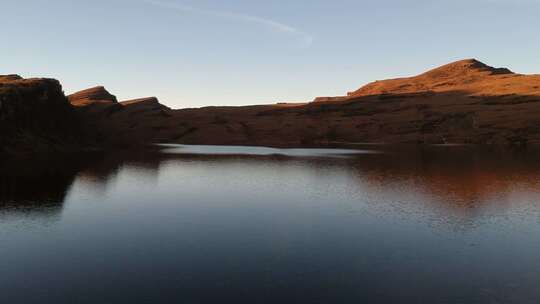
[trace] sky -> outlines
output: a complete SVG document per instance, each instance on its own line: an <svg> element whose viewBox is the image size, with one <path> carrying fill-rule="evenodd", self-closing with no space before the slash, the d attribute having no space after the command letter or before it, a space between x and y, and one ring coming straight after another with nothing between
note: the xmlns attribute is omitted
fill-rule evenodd
<svg viewBox="0 0 540 304"><path fill-rule="evenodd" d="M446 63L465 58L476 58L489 65L508 68L521 73L540 73L540 17L540 0L331 0L91 0L0 0L0 25L2 29L2 46L0 50L0 74L18 74L24 77L52 77L60 80L67 94L102 84L121 100L157 95L162 103L174 108L199 107L213 105L237 105L308 101L317 96L342 95L371 81L417 74Z"/></svg>

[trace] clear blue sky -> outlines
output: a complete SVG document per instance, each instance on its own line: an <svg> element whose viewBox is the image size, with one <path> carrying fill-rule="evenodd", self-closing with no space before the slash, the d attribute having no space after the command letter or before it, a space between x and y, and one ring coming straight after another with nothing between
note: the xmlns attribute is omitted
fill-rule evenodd
<svg viewBox="0 0 540 304"><path fill-rule="evenodd" d="M61 80L67 93L98 85L104 85L122 100L145 96L157 96L165 104L177 108L211 105L236 105L309 100L317 96L340 95L373 80L414 74L454 60L473 57L493 66L505 66L522 73L540 73L540 0L411 0L407 1L315 0L92 0L2 0L0 14L2 45L0 49L0 74L16 73L26 77L38 76L53 77Z"/></svg>

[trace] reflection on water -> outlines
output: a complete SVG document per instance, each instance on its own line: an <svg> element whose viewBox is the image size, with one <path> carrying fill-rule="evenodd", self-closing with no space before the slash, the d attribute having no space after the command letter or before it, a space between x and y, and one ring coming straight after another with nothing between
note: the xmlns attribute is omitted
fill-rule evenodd
<svg viewBox="0 0 540 304"><path fill-rule="evenodd" d="M0 219L3 224L8 223L25 223L34 222L46 225L59 219L61 214L63 204L69 188L73 181L78 170L69 166L64 166L59 162L42 161L20 164L15 163L2 164L0 171Z"/></svg>
<svg viewBox="0 0 540 304"><path fill-rule="evenodd" d="M157 145L163 148L162 153L182 155L233 155L264 156L279 155L289 157L343 157L362 154L372 154L379 152L375 150L345 149L341 148L278 148L250 146L217 146L195 145L163 144Z"/></svg>
<svg viewBox="0 0 540 304"><path fill-rule="evenodd" d="M0 298L1 302L50 303L207 303L224 302L267 303L284 302L319 303L536 303L540 294L540 216L540 165L538 153L523 151L482 150L472 147L435 147L416 150L388 147L367 147L376 153L364 150L336 149L278 149L243 147L169 146L163 150L116 155L92 155L73 160L2 164L0 171Z"/></svg>

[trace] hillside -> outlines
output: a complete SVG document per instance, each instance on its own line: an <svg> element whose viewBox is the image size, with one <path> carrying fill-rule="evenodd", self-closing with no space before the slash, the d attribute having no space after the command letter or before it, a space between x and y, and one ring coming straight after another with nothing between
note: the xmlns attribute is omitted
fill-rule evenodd
<svg viewBox="0 0 540 304"><path fill-rule="evenodd" d="M540 143L540 76L518 74L504 68L493 68L472 58L448 64L413 77L377 81L366 85L343 96L317 98L313 102L235 107L213 107L173 110L163 105L154 97L143 98L119 102L116 97L101 86L88 89L66 97L59 82L52 79L24 79L16 75L0 75L0 151L33 151L71 147L116 148L158 142L193 144L293 146L312 146L342 143L472 144L523 145Z"/></svg>
<svg viewBox="0 0 540 304"><path fill-rule="evenodd" d="M293 107L284 107L280 105L230 108L226 107L179 110L174 114L177 121L183 124L176 135L171 134L170 140L183 143L206 144L313 145L336 143L396 143L429 144L460 143L518 145L540 143L540 76L516 74L504 68L494 68L473 59L468 59L445 65L414 77L373 82L345 96L318 98L310 104Z"/></svg>

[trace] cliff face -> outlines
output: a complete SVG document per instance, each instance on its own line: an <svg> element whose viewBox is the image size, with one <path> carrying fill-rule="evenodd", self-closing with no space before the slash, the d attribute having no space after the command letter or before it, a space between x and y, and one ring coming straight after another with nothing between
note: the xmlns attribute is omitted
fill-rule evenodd
<svg viewBox="0 0 540 304"><path fill-rule="evenodd" d="M53 79L23 79L16 75L0 76L0 152L35 152L69 148L79 144L78 131L78 125L71 106L63 93L60 83Z"/></svg>
<svg viewBox="0 0 540 304"><path fill-rule="evenodd" d="M74 152L144 144L154 141L170 116L170 109L160 104L156 98L145 98L122 102L118 102L116 97L108 92L104 87L96 87L82 91L66 97L59 82L53 79L24 79L17 75L0 75L0 155L21 156L59 152Z"/></svg>
<svg viewBox="0 0 540 304"><path fill-rule="evenodd" d="M93 138L98 144L108 147L118 147L145 144L156 141L159 132L170 116L170 109L160 104L157 98L153 97L118 102L115 96L111 94L103 87L94 87L68 96L69 101L75 108L83 124L83 129L86 137Z"/></svg>

